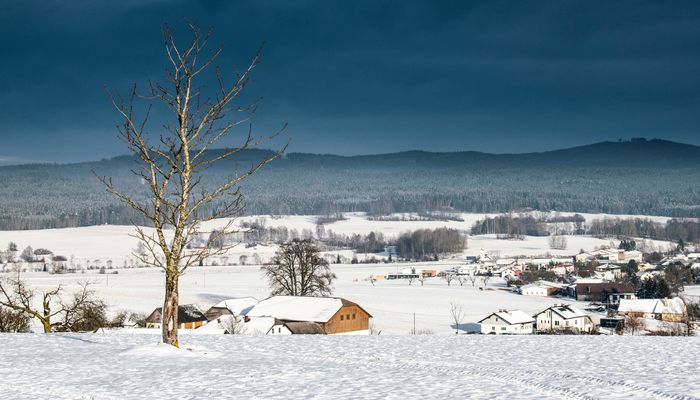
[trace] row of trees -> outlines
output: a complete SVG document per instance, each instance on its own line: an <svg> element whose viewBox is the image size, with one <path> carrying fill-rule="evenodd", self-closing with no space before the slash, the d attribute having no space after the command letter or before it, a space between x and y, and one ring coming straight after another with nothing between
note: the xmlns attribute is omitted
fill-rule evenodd
<svg viewBox="0 0 700 400"><path fill-rule="evenodd" d="M424 229L420 229L412 232L401 234L395 242L397 255L402 258L415 260L432 259L437 259L440 254L460 252L466 247L466 238L462 233L455 229L445 228L439 228L434 230Z"/></svg>
<svg viewBox="0 0 700 400"><path fill-rule="evenodd" d="M694 220L672 219L665 223L657 222L653 220L644 218L619 218L607 217L600 219L596 219L591 222L589 230L592 235L602 237L638 237L670 241L675 242L695 242L700 241L700 222Z"/></svg>

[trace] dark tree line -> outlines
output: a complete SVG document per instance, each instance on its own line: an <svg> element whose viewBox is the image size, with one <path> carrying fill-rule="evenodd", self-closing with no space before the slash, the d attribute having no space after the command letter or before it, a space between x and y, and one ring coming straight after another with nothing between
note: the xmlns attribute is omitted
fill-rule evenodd
<svg viewBox="0 0 700 400"><path fill-rule="evenodd" d="M589 228L590 233L595 236L606 237L638 237L677 242L681 241L686 242L695 242L700 240L700 222L693 220L685 219L671 219L666 224L643 218L609 218L597 219L592 221Z"/></svg>
<svg viewBox="0 0 700 400"><path fill-rule="evenodd" d="M422 229L400 235L395 243L398 256L402 258L416 260L429 259L437 259L439 255L447 253L461 252L466 246L466 237L456 229L443 228L439 228L434 230Z"/></svg>

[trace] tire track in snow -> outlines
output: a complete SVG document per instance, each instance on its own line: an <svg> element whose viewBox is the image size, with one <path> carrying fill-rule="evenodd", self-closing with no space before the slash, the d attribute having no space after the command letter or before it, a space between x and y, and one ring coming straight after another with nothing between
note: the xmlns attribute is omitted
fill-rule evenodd
<svg viewBox="0 0 700 400"><path fill-rule="evenodd" d="M391 368L415 371L416 370L436 372L443 374L454 374L457 372L490 380L496 380L508 384L517 383L519 386L535 390L536 392L551 395L555 395L559 398L563 399L582 400L596 400L596 398L588 396L582 393L566 388L562 388L542 383L529 381L506 373L490 372L486 373L472 368L461 366L454 368L447 366L435 365L431 365L423 363L399 361L400 362L389 362L376 358L366 358L360 361L356 360L346 360L340 361L331 357L323 357L324 362L331 362L344 365L351 364L366 367L369 365Z"/></svg>
<svg viewBox="0 0 700 400"><path fill-rule="evenodd" d="M378 358L370 357L364 357L363 362L352 362L359 365L367 365L367 363L377 364L404 369L408 368L434 371L443 373L459 371L473 375L487 377L493 376L499 379L518 383L523 386L557 392L565 395L569 398L584 399L593 399L595 398L571 389L540 383L535 383L526 379L519 378L518 375L526 375L539 378L548 378L552 377L583 381L613 388L643 393L655 399L680 400L698 400L698 398L687 395L669 393L623 381L617 381L585 375L579 375L571 373L547 373L530 370L501 367L482 367L476 368L460 363L450 363L455 367L441 365L429 362L402 361L397 363L389 363ZM482 371L488 371L489 375Z"/></svg>

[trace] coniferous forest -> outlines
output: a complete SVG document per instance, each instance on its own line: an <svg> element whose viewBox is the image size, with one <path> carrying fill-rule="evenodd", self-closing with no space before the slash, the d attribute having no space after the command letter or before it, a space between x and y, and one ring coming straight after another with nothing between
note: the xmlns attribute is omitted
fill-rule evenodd
<svg viewBox="0 0 700 400"><path fill-rule="evenodd" d="M362 211L377 215L399 212L453 211L474 212L506 212L526 209L670 216L675 217L700 217L700 147L659 140L609 142L552 152L498 155L474 152L445 153L411 152L352 157L291 153L265 167L242 186L246 214L305 214L328 215L344 211ZM42 164L0 167L0 226L2 230L50 228L110 224L147 223L115 200L96 179L95 174L112 177L115 183L131 194L138 195L143 188L139 178L130 173L135 164L129 156L95 162L71 164ZM206 171L211 185L248 167L268 153L264 150L250 150L235 160ZM215 204L204 213L217 211Z"/></svg>

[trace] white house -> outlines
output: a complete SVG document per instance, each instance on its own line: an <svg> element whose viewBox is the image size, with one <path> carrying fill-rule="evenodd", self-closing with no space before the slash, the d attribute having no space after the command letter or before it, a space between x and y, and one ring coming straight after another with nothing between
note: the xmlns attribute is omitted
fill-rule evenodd
<svg viewBox="0 0 700 400"><path fill-rule="evenodd" d="M521 294L527 296L542 296L544 297L548 296L548 288L534 283L532 284L525 285L521 287Z"/></svg>
<svg viewBox="0 0 700 400"><path fill-rule="evenodd" d="M536 332L563 331L592 332L594 325L590 316L583 311L573 306L563 304L561 305L555 305L544 310L534 316L536 320Z"/></svg>
<svg viewBox="0 0 700 400"><path fill-rule="evenodd" d="M621 299L618 311L619 314L625 316L633 316L675 322L683 321L686 311L686 306L682 299L678 298L670 299Z"/></svg>
<svg viewBox="0 0 700 400"><path fill-rule="evenodd" d="M493 313L480 321L482 334L532 334L535 320L533 317L520 310L500 310L497 312Z"/></svg>

